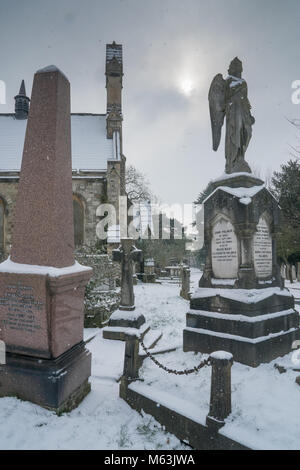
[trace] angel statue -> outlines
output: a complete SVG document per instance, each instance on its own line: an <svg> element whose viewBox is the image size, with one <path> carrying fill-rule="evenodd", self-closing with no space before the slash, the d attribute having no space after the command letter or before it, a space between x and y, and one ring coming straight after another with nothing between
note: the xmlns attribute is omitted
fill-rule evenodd
<svg viewBox="0 0 300 470"><path fill-rule="evenodd" d="M230 64L228 71L229 75L224 81L222 74L217 74L211 84L209 92L209 102L213 144L213 150L216 151L219 147L221 136L221 130L223 125L225 114L226 116L226 132L225 143L226 173L243 172L251 172L249 165L244 159L247 148L252 135L252 126L255 120L250 111L251 107L247 94L248 94L246 81L241 77L242 71L242 62L236 57Z"/></svg>

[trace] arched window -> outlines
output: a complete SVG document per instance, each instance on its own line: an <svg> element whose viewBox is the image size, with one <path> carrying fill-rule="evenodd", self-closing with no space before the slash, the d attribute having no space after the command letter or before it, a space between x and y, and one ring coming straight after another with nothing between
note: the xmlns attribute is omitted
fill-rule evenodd
<svg viewBox="0 0 300 470"><path fill-rule="evenodd" d="M84 206L82 202L78 196L74 195L73 196L73 206L74 228L74 239L75 247L82 246L84 242Z"/></svg>

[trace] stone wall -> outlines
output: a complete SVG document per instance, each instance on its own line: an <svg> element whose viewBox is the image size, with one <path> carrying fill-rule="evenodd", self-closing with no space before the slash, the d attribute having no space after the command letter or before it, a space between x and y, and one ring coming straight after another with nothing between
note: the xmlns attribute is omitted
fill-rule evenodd
<svg viewBox="0 0 300 470"><path fill-rule="evenodd" d="M14 179L7 180L3 179L0 179L0 196L4 203L4 211L5 215L4 219L4 255L1 254L2 258L5 258L10 251L12 239L11 240L13 225L13 221L16 202L18 189L18 178Z"/></svg>
<svg viewBox="0 0 300 470"><path fill-rule="evenodd" d="M96 217L96 210L99 205L107 200L106 187L106 178L86 178L88 179L83 178L73 178L72 184L74 197L81 202L84 210L84 245L91 246L95 245L97 241L96 228L98 221ZM18 177L11 176L11 179L1 178L0 176L0 197L3 201L4 205L4 256L0 255L3 260L10 252L12 237L13 221L18 189Z"/></svg>
<svg viewBox="0 0 300 470"><path fill-rule="evenodd" d="M73 193L81 202L84 208L84 245L91 246L95 245L97 241L96 230L97 221L96 214L97 207L106 199L106 179L86 179L82 178L80 179L73 179L72 183Z"/></svg>

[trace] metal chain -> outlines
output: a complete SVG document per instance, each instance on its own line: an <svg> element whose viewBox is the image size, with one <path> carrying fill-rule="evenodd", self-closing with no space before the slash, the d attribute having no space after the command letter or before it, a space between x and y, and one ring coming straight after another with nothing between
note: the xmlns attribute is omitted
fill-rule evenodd
<svg viewBox="0 0 300 470"><path fill-rule="evenodd" d="M148 357L160 368L171 374L180 375L188 375L196 372L203 368L205 366L210 364L210 358L204 360L197 366L191 369L180 370L170 369L165 366L158 361L157 360L148 350L145 346L142 339L141 341L140 339L140 343L147 356Z"/></svg>

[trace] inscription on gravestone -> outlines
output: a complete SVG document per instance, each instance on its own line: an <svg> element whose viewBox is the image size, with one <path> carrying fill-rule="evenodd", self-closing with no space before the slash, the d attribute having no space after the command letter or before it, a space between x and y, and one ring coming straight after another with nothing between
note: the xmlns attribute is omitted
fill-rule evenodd
<svg viewBox="0 0 300 470"><path fill-rule="evenodd" d="M254 262L255 272L258 278L264 278L272 275L272 239L270 234L268 225L265 219L261 217L257 225L257 231L254 236L253 246L254 254Z"/></svg>
<svg viewBox="0 0 300 470"><path fill-rule="evenodd" d="M42 302L35 300L34 291L32 287L19 284L7 286L4 295L0 300L0 304L5 310L5 318L3 322L4 329L23 331L33 333L41 329L40 321L38 316L39 312L43 310L44 306L44 302Z"/></svg>
<svg viewBox="0 0 300 470"><path fill-rule="evenodd" d="M215 278L221 278L228 279L237 277L238 267L237 237L235 235L233 226L230 221L222 218L213 226L212 249L212 267Z"/></svg>

